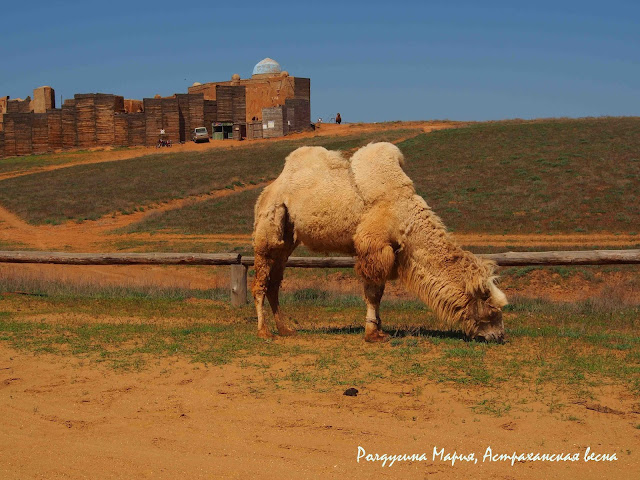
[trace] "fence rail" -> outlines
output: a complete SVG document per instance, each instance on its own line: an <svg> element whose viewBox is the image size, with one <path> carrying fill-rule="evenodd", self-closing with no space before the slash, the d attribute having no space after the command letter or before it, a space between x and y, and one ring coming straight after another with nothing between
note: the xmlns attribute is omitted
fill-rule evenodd
<svg viewBox="0 0 640 480"><path fill-rule="evenodd" d="M241 255L228 253L216 254L183 253L78 253L32 251L0 251L0 263L28 263L51 264L82 265L227 265L240 264Z"/></svg>
<svg viewBox="0 0 640 480"><path fill-rule="evenodd" d="M30 263L80 265L235 265L253 266L255 257L229 253L214 254L188 253L80 253L30 251L0 251L0 263ZM556 251L538 252L510 252L491 254L478 254L479 257L493 260L500 266L534 266L581 265L640 264L640 249L623 250ZM290 257L286 266L301 268L349 268L354 266L355 260L351 257Z"/></svg>
<svg viewBox="0 0 640 480"><path fill-rule="evenodd" d="M0 263L26 263L80 265L231 265L231 300L233 305L241 305L247 302L247 269L254 264L254 257L228 253L216 254L187 253L81 253L27 251L0 251ZM640 264L640 249L624 250L558 251L536 252L510 252L491 254L478 254L479 257L490 259L500 266L538 266ZM355 266L355 259L351 257L290 257L287 263L287 267L308 268L349 268Z"/></svg>
<svg viewBox="0 0 640 480"><path fill-rule="evenodd" d="M546 266L569 265L602 265L625 264L640 264L640 249L633 250L608 250L574 251L521 252L510 252L491 254L477 254L477 256L495 261L498 266ZM348 268L355 266L355 259L351 257L290 257L287 263L287 267L310 268ZM254 257L244 256L241 259L241 265L250 266L254 265Z"/></svg>

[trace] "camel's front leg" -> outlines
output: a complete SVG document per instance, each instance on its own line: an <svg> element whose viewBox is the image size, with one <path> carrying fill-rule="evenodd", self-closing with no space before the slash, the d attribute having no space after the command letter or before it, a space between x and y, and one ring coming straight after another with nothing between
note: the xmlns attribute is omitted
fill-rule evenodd
<svg viewBox="0 0 640 480"><path fill-rule="evenodd" d="M365 341L370 342L386 342L390 336L383 331L379 311L380 302L384 292L385 284L379 285L364 280L364 290L367 309L365 328Z"/></svg>

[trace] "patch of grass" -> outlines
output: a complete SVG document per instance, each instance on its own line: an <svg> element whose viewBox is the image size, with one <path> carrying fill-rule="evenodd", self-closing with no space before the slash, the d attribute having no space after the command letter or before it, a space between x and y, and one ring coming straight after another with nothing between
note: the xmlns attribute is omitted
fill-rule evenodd
<svg viewBox="0 0 640 480"><path fill-rule="evenodd" d="M217 365L225 364L242 357L255 349L260 340L246 327L236 325L232 327L226 326L197 324L189 327L163 327L149 324L133 325L94 324L77 326L67 325L51 325L44 323L19 323L0 320L0 339L7 341L16 349L39 353L70 354L106 363L113 368L126 370L143 368L148 358L175 355L185 355L191 357L194 362Z"/></svg>
<svg viewBox="0 0 640 480"><path fill-rule="evenodd" d="M85 150L78 150L80 151L68 152L57 154L52 153L46 154L38 154L14 157L9 157L0 159L0 174L16 173L26 172L33 169L38 168L56 165L62 165L75 162L80 161L90 152Z"/></svg>
<svg viewBox="0 0 640 480"><path fill-rule="evenodd" d="M581 423L583 422L583 419L575 416L573 415L569 415L565 418L567 421L571 421Z"/></svg>
<svg viewBox="0 0 640 480"><path fill-rule="evenodd" d="M19 277L0 277L0 292L21 292L28 297L39 297L62 302L69 302L69 311L75 310L73 303L92 300L111 301L115 304L122 302L135 302L142 299L151 300L165 301L184 300L190 298L217 300L228 300L229 292L225 289L209 289L205 290L170 287L162 287L154 285L141 286L97 285L92 283L72 282L58 282L39 277L23 276Z"/></svg>
<svg viewBox="0 0 640 480"><path fill-rule="evenodd" d="M115 212L130 213L135 208L173 199L209 192L252 182L257 183L275 178L281 171L286 156L301 145L320 145L330 149L348 150L368 143L374 140L392 140L420 132L415 130L394 130L382 133L378 132L340 137L315 137L308 139L288 140L197 152L170 153L136 158L114 162L80 165L8 179L0 181L0 203L32 224L40 224L97 217Z"/></svg>
<svg viewBox="0 0 640 480"><path fill-rule="evenodd" d="M491 415L496 417L500 417L504 415L510 411L512 407L509 403L504 402L503 400L494 398L489 399L484 399L479 402L475 405L470 408L475 412L473 413L486 414Z"/></svg>
<svg viewBox="0 0 640 480"><path fill-rule="evenodd" d="M237 193L221 198L208 200L178 209L150 215L143 220L122 230L127 233L163 231L190 234L251 233L253 228L253 208L262 189L258 188Z"/></svg>
<svg viewBox="0 0 640 480"><path fill-rule="evenodd" d="M0 239L0 250L5 250L9 251L16 250L29 250L33 248L28 246L20 242L16 242L8 241Z"/></svg>
<svg viewBox="0 0 640 480"><path fill-rule="evenodd" d="M640 149L640 117L619 117L615 118L601 118L495 122L480 123L461 128L437 131L410 139L399 144L408 160L406 170L429 205L441 216L448 227L458 232L518 233L592 231L628 232L631 225L640 224L640 206L633 200L640 196L640 182L634 181L640 174L640 164L633 160Z"/></svg>
<svg viewBox="0 0 640 480"><path fill-rule="evenodd" d="M16 349L42 354L71 355L106 364L115 369L141 369L156 357L178 356L209 365L241 364L259 365L264 378L275 385L327 391L347 385L359 388L380 380L408 382L417 389L427 383L463 388L482 386L493 392L507 392L483 399L473 407L475 412L499 416L508 412L514 404L506 393L514 391L540 392L565 391L584 399L607 384L620 386L640 397L640 339L637 335L639 313L638 306L615 303L587 307L583 304L560 304L515 298L512 309L506 312L507 343L502 345L467 342L459 333L442 330L434 315L414 300L389 299L382 311L385 328L393 337L387 345L369 345L362 341L365 307L359 297L313 289L286 292L282 302L284 311L296 325L298 337L266 343L255 336L255 313L252 305L236 308L229 307L227 290L211 291L151 289L76 288L41 286L43 296L0 296L0 341ZM563 406L544 397L550 412L560 411Z"/></svg>
<svg viewBox="0 0 640 480"><path fill-rule="evenodd" d="M504 271L503 274L508 274L512 275L517 278L526 276L529 273L535 270L536 267L528 266L524 267L512 267L508 272Z"/></svg>
<svg viewBox="0 0 640 480"><path fill-rule="evenodd" d="M461 128L438 131L417 136L399 143L407 159L406 171L415 182L418 191L452 231L467 232L513 233L618 231L625 232L640 221L640 207L632 200L640 195L640 182L632 180L640 177L640 163L628 160L634 149L640 149L640 119L635 117L521 122L488 122ZM259 192L246 192L214 201L204 202L176 211L167 212L131 227L130 231L187 231L191 233L250 233L253 219L253 208ZM233 222L222 221L228 214L233 215ZM553 141L540 143L543 137ZM576 138L589 139L585 144ZM605 193L593 196L594 191Z"/></svg>
<svg viewBox="0 0 640 480"><path fill-rule="evenodd" d="M481 349L476 347L476 344L469 344L462 347L451 348L446 350L444 356L447 358L469 358L480 359L484 357L485 352Z"/></svg>

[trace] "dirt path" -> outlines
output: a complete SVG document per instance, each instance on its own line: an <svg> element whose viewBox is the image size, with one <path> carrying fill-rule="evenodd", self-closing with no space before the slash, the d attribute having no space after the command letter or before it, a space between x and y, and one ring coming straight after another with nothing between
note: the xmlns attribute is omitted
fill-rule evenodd
<svg viewBox="0 0 640 480"><path fill-rule="evenodd" d="M458 244L466 247L477 246L488 246L509 248L540 247L551 249L571 247L579 247L590 248L594 247L613 248L627 248L634 247L640 244L640 235L603 233L589 234L558 234L550 235L528 234L513 235L491 234L477 234L455 233L453 235ZM198 241L221 241L238 244L249 244L251 240L251 234L188 235L158 232L152 235L144 233L140 234L129 234L129 238L165 240L175 242L185 241L189 242Z"/></svg>
<svg viewBox="0 0 640 480"><path fill-rule="evenodd" d="M69 222L59 225L32 226L4 208L0 206L0 239L6 242L22 244L32 249L47 250L100 251L105 240L105 233L139 222L150 214L177 209L199 202L236 194L240 192L264 187L268 183L263 183L239 188L219 190L208 193L146 206L145 211L124 215L105 216L95 221L86 221L81 223ZM466 246L489 246L509 248L528 247L534 246L551 248L576 247L628 248L640 245L640 235L604 233L590 234L556 234L552 235L530 234L504 235L455 233L454 236L459 244ZM125 239L132 240L149 240L179 242L207 241L211 242L222 241L230 243L247 244L252 240L250 234L186 235L159 232L159 233L110 234L108 239L112 242Z"/></svg>
<svg viewBox="0 0 640 480"><path fill-rule="evenodd" d="M621 234L601 232L603 233L581 234L509 234L503 235L466 233L454 233L454 236L459 244L467 246L523 247L542 246L551 248L572 246L573 247L586 247L602 246L603 248L632 247L640 244L640 234Z"/></svg>
<svg viewBox="0 0 640 480"><path fill-rule="evenodd" d="M211 367L166 357L140 372L122 373L73 358L19 353L0 345L0 450L0 478L7 479L153 478L158 479L193 478L240 479L311 478L470 478L523 479L558 478L587 480L604 478L635 479L639 470L640 432L634 426L640 418L628 398L616 391L603 392L602 404L616 413L603 413L559 395L554 401L566 403L562 414L552 414L547 404L532 402L498 417L475 414L469 406L492 394L481 389L454 389L415 380L412 384L394 381L360 386L358 397L343 396L344 387L321 393L289 386L277 390L269 384L268 375L252 367ZM490 447L493 454L532 453L579 454L578 462L491 462L484 457ZM357 458L359 446L372 455L425 453L425 461L398 462L391 467ZM448 454L475 454L477 463L458 460L455 464L433 455L434 446ZM616 454L616 461L584 462L586 448L597 453ZM573 415L581 421L566 421Z"/></svg>

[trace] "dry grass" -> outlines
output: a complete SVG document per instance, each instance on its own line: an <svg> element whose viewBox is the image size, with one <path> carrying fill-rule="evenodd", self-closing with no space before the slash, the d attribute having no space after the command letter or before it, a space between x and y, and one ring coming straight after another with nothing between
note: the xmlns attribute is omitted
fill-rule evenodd
<svg viewBox="0 0 640 480"><path fill-rule="evenodd" d="M57 165L61 165L81 161L93 152L86 150L77 150L71 152L57 153L37 154L24 156L4 158L0 159L0 174L14 174L23 172L42 167ZM122 150L124 148L121 147L112 149L112 151Z"/></svg>
<svg viewBox="0 0 640 480"><path fill-rule="evenodd" d="M127 213L155 203L188 196L202 194L232 186L238 182L255 183L275 178L282 168L286 156L301 145L321 145L331 149L350 149L364 145L375 139L393 140L417 134L421 131L400 129L384 133L368 133L339 137L315 137L302 140L285 140L203 152L168 153L112 162L72 166L57 170L37 173L0 181L0 203L32 224L58 223L68 220L96 219L104 215L116 212Z"/></svg>
<svg viewBox="0 0 640 480"><path fill-rule="evenodd" d="M406 171L415 181L418 191L451 229L465 232L511 233L594 232L637 232L640 224L640 205L635 199L640 198L640 117L543 120L527 122L489 122L452 130L442 130L408 140L399 144L408 159Z"/></svg>
<svg viewBox="0 0 640 480"><path fill-rule="evenodd" d="M183 356L197 363L227 364L232 363L260 364L272 382L319 390L334 388L338 385L362 386L374 381L423 378L428 381L461 386L481 385L492 390L505 384L533 394L553 389L588 398L598 389L607 385L624 386L630 394L640 396L640 340L636 334L640 315L639 306L605 299L575 303L559 303L515 297L506 313L508 344L490 345L465 341L459 333L443 331L434 315L417 301L399 299L386 301L383 311L386 329L394 336L388 345L370 346L362 342L363 305L360 297L314 289L291 291L283 296L283 308L297 323L299 337L268 344L256 338L253 306L230 309L224 292L165 289L129 289L85 287L45 283L37 286L38 295L6 295L0 304L0 340L19 350L77 356L96 362L105 362L115 368L143 368L147 362L162 356ZM5 282L0 288L3 292L12 287ZM22 284L20 288L35 288Z"/></svg>
<svg viewBox="0 0 640 480"><path fill-rule="evenodd" d="M466 232L503 233L597 232L601 231L637 233L640 222L640 204L634 200L640 197L640 118L604 118L600 119L558 120L523 122L491 122L419 135L399 144L407 159L407 172L414 181L418 191L451 230ZM128 231L181 231L200 234L220 232L231 233L250 233L253 220L253 208L258 192L245 193L189 206L178 211L166 212L132 226ZM233 215L233 222L228 221L228 215Z"/></svg>
<svg viewBox="0 0 640 480"><path fill-rule="evenodd" d="M253 208L263 188L257 188L221 198L204 201L178 209L159 213L152 213L143 220L122 230L127 233L163 231L190 234L250 233L253 228Z"/></svg>

